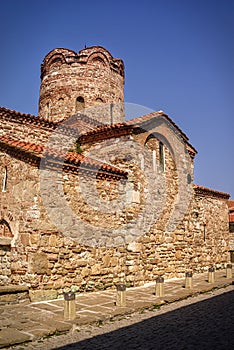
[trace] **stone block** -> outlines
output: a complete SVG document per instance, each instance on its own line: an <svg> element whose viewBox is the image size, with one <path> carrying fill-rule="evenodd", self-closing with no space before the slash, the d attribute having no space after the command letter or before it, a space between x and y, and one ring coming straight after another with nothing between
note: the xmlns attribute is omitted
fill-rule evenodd
<svg viewBox="0 0 234 350"><path fill-rule="evenodd" d="M28 334L26 334L17 330L13 328L8 328L0 330L0 347L7 347L11 345L14 345L26 342L31 340L31 336Z"/></svg>
<svg viewBox="0 0 234 350"><path fill-rule="evenodd" d="M181 260L182 258L182 251L181 250L177 250L175 254L175 256L177 260Z"/></svg>
<svg viewBox="0 0 234 350"><path fill-rule="evenodd" d="M31 256L29 267L29 271L30 273L45 274L48 272L48 259L47 254L43 253L36 253Z"/></svg>
<svg viewBox="0 0 234 350"><path fill-rule="evenodd" d="M39 234L35 233L31 233L30 236L30 241L31 245L38 245L40 241L40 237L41 238Z"/></svg>
<svg viewBox="0 0 234 350"><path fill-rule="evenodd" d="M102 269L100 264L97 264L91 267L91 275L98 275L102 273Z"/></svg>
<svg viewBox="0 0 234 350"><path fill-rule="evenodd" d="M127 249L128 251L133 252L141 252L142 250L142 243L140 243L132 242L128 244Z"/></svg>
<svg viewBox="0 0 234 350"><path fill-rule="evenodd" d="M104 267L109 267L111 262L111 258L109 254L105 254L107 255L104 255L102 259Z"/></svg>
<svg viewBox="0 0 234 350"><path fill-rule="evenodd" d="M83 267L87 266L88 263L87 260L83 259L78 259L76 262L76 266L79 267Z"/></svg>
<svg viewBox="0 0 234 350"><path fill-rule="evenodd" d="M29 295L31 302L35 302L49 300L57 299L58 295L58 294L57 290L51 289L49 290L31 290L29 291Z"/></svg>
<svg viewBox="0 0 234 350"><path fill-rule="evenodd" d="M56 247L57 239L56 235L52 234L51 234L49 238L49 246L54 247Z"/></svg>

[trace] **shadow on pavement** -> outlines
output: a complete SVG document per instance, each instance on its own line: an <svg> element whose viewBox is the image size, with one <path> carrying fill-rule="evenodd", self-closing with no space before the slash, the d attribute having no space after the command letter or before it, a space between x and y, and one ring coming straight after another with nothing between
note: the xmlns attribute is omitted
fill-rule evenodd
<svg viewBox="0 0 234 350"><path fill-rule="evenodd" d="M194 349L198 350L205 349L209 350L218 349L228 350L234 349L234 292L229 292L221 295L168 312L162 315L156 316L132 325L72 344L57 348L57 350L71 350L75 349L82 350L122 350L135 349L149 350L160 349L160 350L171 349L181 350L188 349Z"/></svg>

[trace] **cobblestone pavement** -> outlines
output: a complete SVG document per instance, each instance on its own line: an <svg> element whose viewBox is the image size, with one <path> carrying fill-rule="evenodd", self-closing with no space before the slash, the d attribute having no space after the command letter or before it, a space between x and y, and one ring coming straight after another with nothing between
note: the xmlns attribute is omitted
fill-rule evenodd
<svg viewBox="0 0 234 350"><path fill-rule="evenodd" d="M138 349L147 350L154 349L171 350L194 349L198 350L203 349L221 349L226 350L234 348L234 286L229 286L224 289L220 289L166 305L154 310L134 313L121 319L117 319L113 322L108 321L104 324L79 327L75 329L68 334L50 338L50 339L34 342L27 346L14 347L10 349L21 350L28 349L35 349L80 350L103 350Z"/></svg>
<svg viewBox="0 0 234 350"><path fill-rule="evenodd" d="M18 344L9 348L18 350L27 349L57 349L61 350L72 349L126 349L227 349L233 348L234 301L233 303L234 289L232 280L225 278L224 271L218 271L217 276L217 281L212 284L208 283L204 274L194 276L194 284L193 289L184 288L184 279L165 281L165 295L164 300L166 304L162 305L162 300L154 295L154 285L127 289L127 307L117 307L114 302L116 296L114 291L107 291L78 295L76 299L77 311L75 320L64 322L63 317L63 300L56 300L26 305L18 305L0 308L0 324L1 328L0 335L0 348ZM59 332L67 332L66 334L50 337Z"/></svg>

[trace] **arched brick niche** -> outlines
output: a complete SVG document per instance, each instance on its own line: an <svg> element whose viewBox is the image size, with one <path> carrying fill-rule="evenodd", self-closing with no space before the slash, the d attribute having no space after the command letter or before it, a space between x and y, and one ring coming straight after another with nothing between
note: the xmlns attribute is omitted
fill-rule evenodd
<svg viewBox="0 0 234 350"><path fill-rule="evenodd" d="M13 236L11 229L7 221L1 218L0 223L0 285L5 285L9 283L10 283L11 269L11 243Z"/></svg>

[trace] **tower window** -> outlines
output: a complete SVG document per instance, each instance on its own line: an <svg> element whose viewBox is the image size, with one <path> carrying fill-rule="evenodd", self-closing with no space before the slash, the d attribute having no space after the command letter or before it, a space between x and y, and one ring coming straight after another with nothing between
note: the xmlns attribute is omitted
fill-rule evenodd
<svg viewBox="0 0 234 350"><path fill-rule="evenodd" d="M82 96L78 96L80 97L77 97L76 102L76 112L82 111L85 107L85 105L84 98Z"/></svg>
<svg viewBox="0 0 234 350"><path fill-rule="evenodd" d="M7 188L7 174L8 176L7 171L7 166L5 166L4 169L4 173L2 185L2 192L6 192Z"/></svg>
<svg viewBox="0 0 234 350"><path fill-rule="evenodd" d="M103 100L100 98L96 98L96 102L97 104L102 103L103 103Z"/></svg>
<svg viewBox="0 0 234 350"><path fill-rule="evenodd" d="M59 104L59 112L62 113L63 113L64 99L63 98L59 98L58 102Z"/></svg>
<svg viewBox="0 0 234 350"><path fill-rule="evenodd" d="M50 105L48 102L46 105L46 117L48 121L50 117Z"/></svg>
<svg viewBox="0 0 234 350"><path fill-rule="evenodd" d="M164 171L165 169L165 159L164 150L164 146L162 142L160 140L159 145L159 161L161 170Z"/></svg>

